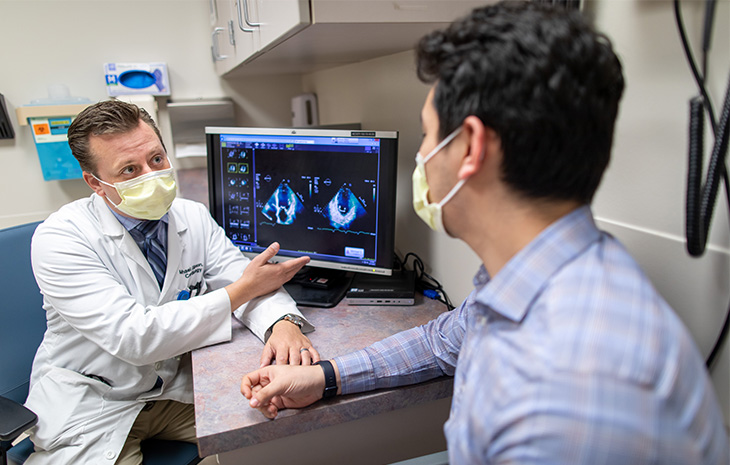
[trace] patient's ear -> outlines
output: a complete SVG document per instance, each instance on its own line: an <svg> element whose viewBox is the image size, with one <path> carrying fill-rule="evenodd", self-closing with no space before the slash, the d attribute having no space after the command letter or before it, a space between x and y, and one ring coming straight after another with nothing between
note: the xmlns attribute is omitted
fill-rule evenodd
<svg viewBox="0 0 730 465"><path fill-rule="evenodd" d="M491 159L495 150L500 150L499 138L494 130L486 126L477 116L469 116L464 120L463 129L468 139L468 149L463 159L458 174L459 179L466 179L474 175L481 170L483 165Z"/></svg>

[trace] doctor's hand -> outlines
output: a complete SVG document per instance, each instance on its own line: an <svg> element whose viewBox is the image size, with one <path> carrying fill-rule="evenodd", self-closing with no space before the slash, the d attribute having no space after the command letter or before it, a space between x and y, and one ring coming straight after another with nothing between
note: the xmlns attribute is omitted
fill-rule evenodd
<svg viewBox="0 0 730 465"><path fill-rule="evenodd" d="M286 320L281 320L274 325L270 336L266 343L261 357L260 366L263 367L271 364L274 359L277 365L310 365L320 360L320 356L317 350L313 347L311 342L308 337L303 334L298 326Z"/></svg>
<svg viewBox="0 0 730 465"><path fill-rule="evenodd" d="M309 257L302 257L278 263L269 263L279 251L279 244L275 242L249 262L240 278L233 283L225 287L229 295L232 309L236 309L245 303L257 297L265 295L275 291L288 281L305 265L310 261Z"/></svg>
<svg viewBox="0 0 730 465"><path fill-rule="evenodd" d="M242 378L241 392L249 401L250 406L259 410L262 414L271 419L275 418L280 410L288 408L302 408L308 406L322 398L325 384L324 371L318 366L284 366L276 365L262 368L247 374Z"/></svg>

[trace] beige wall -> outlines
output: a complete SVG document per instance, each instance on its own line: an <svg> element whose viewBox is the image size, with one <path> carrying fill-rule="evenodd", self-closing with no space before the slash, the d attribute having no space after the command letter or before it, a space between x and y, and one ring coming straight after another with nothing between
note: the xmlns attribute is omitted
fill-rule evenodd
<svg viewBox="0 0 730 465"><path fill-rule="evenodd" d="M0 188L0 228L44 218L70 201L89 195L91 191L81 179L44 182L29 126L19 127L15 118L15 108L27 104L34 99L47 97L47 86L58 83L66 84L73 96L86 97L94 102L107 99L103 70L104 62L141 62L164 61L168 66L173 101L230 96L235 100L238 124L263 126L288 124L290 117L289 100L301 91L301 79L297 76L279 76L241 80L230 82L218 78L214 71L211 58L208 0L0 0L0 93L4 94L16 135L14 140L0 140L0 160L3 166ZM172 147L164 97L158 97L159 123L168 148ZM187 160L176 165L182 167L191 163Z"/></svg>
<svg viewBox="0 0 730 465"><path fill-rule="evenodd" d="M619 237L637 258L657 287L687 324L704 354L708 353L727 309L730 292L727 207L723 199L719 199L712 237L712 247L702 259L690 259L684 250L684 181L686 167L687 101L696 91L678 39L670 0L598 0L586 2L585 11L612 40L623 62L627 84L616 132L613 159L594 204L594 211L602 227ZM304 89L318 94L321 121L325 124L361 121L364 128L398 130L400 134L396 243L400 253L416 252L426 261L428 269L443 283L453 301L462 301L472 288L471 279L480 263L464 245L443 235L432 233L415 215L410 205L411 174L414 167L413 159L420 143L419 112L428 89L415 76L412 52L407 52L304 76ZM718 4L709 85L717 108L722 100L730 66L730 2L723 0ZM726 349L713 374L726 419L730 417L730 358ZM684 1L684 12L688 30L696 43L701 29L702 2Z"/></svg>

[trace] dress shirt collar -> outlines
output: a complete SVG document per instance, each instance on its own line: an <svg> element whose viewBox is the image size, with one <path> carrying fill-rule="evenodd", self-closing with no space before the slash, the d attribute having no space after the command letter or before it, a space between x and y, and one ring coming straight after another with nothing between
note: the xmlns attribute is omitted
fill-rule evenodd
<svg viewBox="0 0 730 465"><path fill-rule="evenodd" d="M109 209L119 221L125 229L129 230L128 231L133 229L146 220L139 219L127 217L118 213L109 206ZM169 219L169 213L167 213L159 220L168 225Z"/></svg>
<svg viewBox="0 0 730 465"><path fill-rule="evenodd" d="M474 278L476 290L474 300L513 321L520 321L524 318L533 302L551 277L561 268L599 238L601 234L596 226L589 206L583 206L559 219L542 231L535 239L508 261L502 269L491 280L483 265Z"/></svg>

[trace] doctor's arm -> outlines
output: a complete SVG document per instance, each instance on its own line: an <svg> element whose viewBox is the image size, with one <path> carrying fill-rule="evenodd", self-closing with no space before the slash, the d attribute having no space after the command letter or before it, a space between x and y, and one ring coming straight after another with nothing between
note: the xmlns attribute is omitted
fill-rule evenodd
<svg viewBox="0 0 730 465"><path fill-rule="evenodd" d="M250 261L240 278L225 287L231 301L231 309L236 309L255 298L269 294L277 290L293 277L301 268L309 262L309 257L302 257L280 263L268 263L279 252L279 243L273 243L264 251Z"/></svg>
<svg viewBox="0 0 730 465"><path fill-rule="evenodd" d="M240 278L225 287L230 299L232 311L260 297L275 293L283 293L280 288L288 281L309 261L309 257L304 257L279 263L269 263L279 250L279 243L273 243L263 252L249 262ZM278 364L308 365L320 360L318 352L313 347L311 342L297 325L289 321L280 319L272 327L271 335L265 342L265 346L261 358L261 367L268 365L275 359Z"/></svg>

